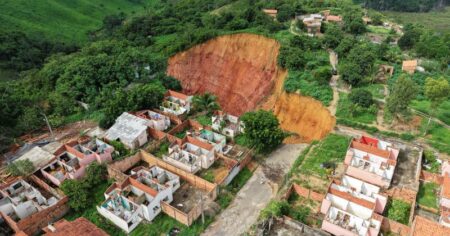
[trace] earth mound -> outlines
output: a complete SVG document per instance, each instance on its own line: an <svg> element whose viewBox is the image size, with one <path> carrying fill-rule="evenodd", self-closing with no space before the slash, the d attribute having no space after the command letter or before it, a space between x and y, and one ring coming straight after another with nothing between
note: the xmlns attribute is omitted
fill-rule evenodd
<svg viewBox="0 0 450 236"><path fill-rule="evenodd" d="M234 115L241 115L246 112L254 109L272 90L273 84L279 70L277 66L277 57L280 46L277 41L262 36L251 34L236 34L219 37L211 40L203 44L198 45L184 52L178 54L169 59L168 74L180 80L183 88L183 92L187 94L194 94L208 92L215 94L218 98L219 103L222 109Z"/></svg>
<svg viewBox="0 0 450 236"><path fill-rule="evenodd" d="M282 88L288 72L277 66L277 58L280 46L277 41L262 36L251 34L236 34L223 36L216 38L173 56L169 60L167 73L181 81L184 94L194 94L208 92L216 95L222 110L235 115L241 115L246 112L259 108L273 111L280 121L281 127L285 130L296 134L284 141L291 143L308 142L322 138L332 130L335 124L335 119L321 103L311 98L295 94L287 94Z"/></svg>

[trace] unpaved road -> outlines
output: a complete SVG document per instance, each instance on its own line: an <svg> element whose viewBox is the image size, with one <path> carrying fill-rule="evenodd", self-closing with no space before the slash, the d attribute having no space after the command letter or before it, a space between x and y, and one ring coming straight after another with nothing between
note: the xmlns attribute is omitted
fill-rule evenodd
<svg viewBox="0 0 450 236"><path fill-rule="evenodd" d="M221 214L216 217L216 221L209 226L202 235L205 236L229 236L240 235L246 232L256 222L260 212L276 194L273 189L283 178L299 155L305 148L307 144L285 144L272 153L267 159L264 164L258 167L244 187L239 191L236 197L227 209L224 210Z"/></svg>

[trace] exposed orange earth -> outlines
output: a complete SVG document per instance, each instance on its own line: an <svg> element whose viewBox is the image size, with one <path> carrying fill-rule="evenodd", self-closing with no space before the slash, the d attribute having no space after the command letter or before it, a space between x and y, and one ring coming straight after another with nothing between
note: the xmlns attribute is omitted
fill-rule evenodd
<svg viewBox="0 0 450 236"><path fill-rule="evenodd" d="M332 130L335 124L335 119L321 103L311 98L302 96L298 94L288 94L283 91L283 85L287 72L277 66L277 58L280 46L276 40L253 34L233 34L219 37L177 54L169 59L167 73L181 81L184 94L197 94L207 92L217 95L221 109L235 115L241 115L246 112L259 108L273 111L281 122L281 127L286 130L298 134L285 141L290 143L309 142L323 137Z"/></svg>

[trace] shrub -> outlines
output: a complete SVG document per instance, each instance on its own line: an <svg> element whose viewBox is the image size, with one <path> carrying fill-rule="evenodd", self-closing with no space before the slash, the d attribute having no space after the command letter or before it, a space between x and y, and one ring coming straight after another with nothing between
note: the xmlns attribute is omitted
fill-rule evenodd
<svg viewBox="0 0 450 236"><path fill-rule="evenodd" d="M353 89L349 95L349 98L351 102L360 106L364 108L368 108L374 103L372 95L369 90L363 89Z"/></svg>
<svg viewBox="0 0 450 236"><path fill-rule="evenodd" d="M290 205L286 202L288 201L279 201L271 200L267 206L261 212L261 218L263 219L267 219L271 217L279 217L289 212Z"/></svg>
<svg viewBox="0 0 450 236"><path fill-rule="evenodd" d="M406 225L407 225L409 221L410 209L411 206L407 203L403 201L395 199L388 201L388 206L385 208L388 209L387 213L387 217L390 219Z"/></svg>
<svg viewBox="0 0 450 236"><path fill-rule="evenodd" d="M32 162L28 159L23 159L25 160L19 160L9 164L7 167L7 172L14 176L25 176L32 173L33 172L35 168Z"/></svg>

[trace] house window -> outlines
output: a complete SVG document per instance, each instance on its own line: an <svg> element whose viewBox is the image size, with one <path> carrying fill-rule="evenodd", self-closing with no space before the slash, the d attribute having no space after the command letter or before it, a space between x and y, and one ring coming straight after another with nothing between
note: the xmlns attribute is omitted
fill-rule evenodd
<svg viewBox="0 0 450 236"><path fill-rule="evenodd" d="M153 206L153 212L155 213L160 209L159 206L155 206L154 208Z"/></svg>
<svg viewBox="0 0 450 236"><path fill-rule="evenodd" d="M169 200L168 196L166 196L163 200L164 202L168 202Z"/></svg>

